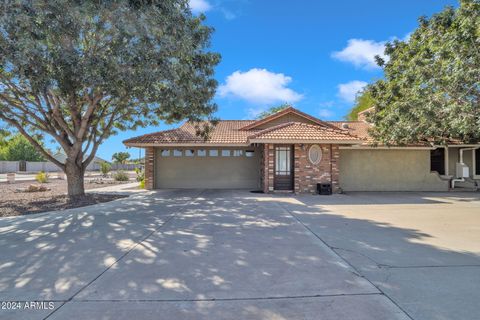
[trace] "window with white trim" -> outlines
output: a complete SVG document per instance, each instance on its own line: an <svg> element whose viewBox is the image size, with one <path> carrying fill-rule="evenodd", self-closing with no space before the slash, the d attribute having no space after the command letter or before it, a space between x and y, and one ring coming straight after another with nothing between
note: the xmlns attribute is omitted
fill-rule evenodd
<svg viewBox="0 0 480 320"><path fill-rule="evenodd" d="M189 150L185 150L185 156L188 157L193 157L195 153L194 150L188 149Z"/></svg>
<svg viewBox="0 0 480 320"><path fill-rule="evenodd" d="M230 150L222 150L221 152L221 156L224 157L230 157L231 153L230 154Z"/></svg>
<svg viewBox="0 0 480 320"><path fill-rule="evenodd" d="M318 145L313 145L309 148L308 155L309 161L314 165L316 165L320 163L322 158L322 151L320 146Z"/></svg>
<svg viewBox="0 0 480 320"><path fill-rule="evenodd" d="M181 157L182 155L182 150L176 149L174 150L173 151L173 156L176 157Z"/></svg>
<svg viewBox="0 0 480 320"><path fill-rule="evenodd" d="M201 149L197 150L197 156L200 157L205 157L206 155L206 150L204 149Z"/></svg>
<svg viewBox="0 0 480 320"><path fill-rule="evenodd" d="M161 150L160 154L162 157L166 157L170 156L170 150L166 149L162 149L164 150Z"/></svg>
<svg viewBox="0 0 480 320"><path fill-rule="evenodd" d="M218 150L214 149L210 149L209 152L209 156L212 157L217 157L218 155Z"/></svg>
<svg viewBox="0 0 480 320"><path fill-rule="evenodd" d="M233 150L233 155L234 157L238 157L243 156L243 150Z"/></svg>
<svg viewBox="0 0 480 320"><path fill-rule="evenodd" d="M248 157L253 157L254 155L254 150L246 150L245 152L245 156Z"/></svg>

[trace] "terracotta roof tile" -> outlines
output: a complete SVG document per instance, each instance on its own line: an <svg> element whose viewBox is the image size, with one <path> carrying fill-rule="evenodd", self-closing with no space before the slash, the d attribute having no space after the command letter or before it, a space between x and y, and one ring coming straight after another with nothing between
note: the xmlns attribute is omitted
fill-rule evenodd
<svg viewBox="0 0 480 320"><path fill-rule="evenodd" d="M201 143L216 144L247 144L247 137L253 132L238 130L248 124L255 122L252 120L224 120L218 122L207 141L196 135L195 127L192 123L186 122L180 127L176 129L161 131L132 138L124 141L125 144L182 144L180 143L189 144Z"/></svg>
<svg viewBox="0 0 480 320"><path fill-rule="evenodd" d="M249 139L266 140L304 140L319 141L324 140L333 141L331 140L340 141L346 141L361 140L357 137L350 134L347 130L337 129L330 127L309 124L298 122L288 122L259 131L249 136Z"/></svg>
<svg viewBox="0 0 480 320"><path fill-rule="evenodd" d="M372 126L372 125L366 122L362 121L329 121L329 123L341 129L348 130L349 133L360 138L364 140L364 144L369 144L373 143L373 140L368 131Z"/></svg>
<svg viewBox="0 0 480 320"><path fill-rule="evenodd" d="M242 130L240 129L256 121L251 120L221 120L215 127L209 137L206 141L196 135L196 131L194 125L188 122L176 129L161 131L132 138L124 141L125 144L130 145L163 144L249 144L249 139L277 139L304 140L334 140L347 141L358 140L358 138L347 131L348 130L336 129L330 123L328 127L297 122L290 122L281 124L276 126L261 130Z"/></svg>

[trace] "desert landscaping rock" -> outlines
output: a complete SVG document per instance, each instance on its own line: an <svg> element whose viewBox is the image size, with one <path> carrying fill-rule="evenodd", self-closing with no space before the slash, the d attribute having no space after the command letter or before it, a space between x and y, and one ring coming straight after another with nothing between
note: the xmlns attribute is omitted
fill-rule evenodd
<svg viewBox="0 0 480 320"><path fill-rule="evenodd" d="M51 179L48 183L42 184L25 181L12 184L6 183L0 183L0 216L12 216L36 213L80 207L110 201L124 197L123 195L115 194L100 194L102 193L88 194L83 197L71 200L66 196L67 188L67 181L58 179ZM106 184L89 183L88 180L85 184L85 190L101 188L99 187L108 187L119 184L119 182L113 182Z"/></svg>

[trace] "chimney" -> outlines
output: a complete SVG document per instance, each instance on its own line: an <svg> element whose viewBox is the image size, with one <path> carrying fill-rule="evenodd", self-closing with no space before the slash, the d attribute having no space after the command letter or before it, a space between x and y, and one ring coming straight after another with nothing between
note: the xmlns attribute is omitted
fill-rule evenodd
<svg viewBox="0 0 480 320"><path fill-rule="evenodd" d="M367 118L369 115L375 111L375 107L372 107L358 113L357 120L359 121L368 122Z"/></svg>

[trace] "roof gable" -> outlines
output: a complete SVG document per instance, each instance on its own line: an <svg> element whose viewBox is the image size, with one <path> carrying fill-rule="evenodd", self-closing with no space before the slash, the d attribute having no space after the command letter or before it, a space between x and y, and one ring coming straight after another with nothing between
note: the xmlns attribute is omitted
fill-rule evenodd
<svg viewBox="0 0 480 320"><path fill-rule="evenodd" d="M307 114L296 109L292 107L288 107L278 112L259 120L245 126L240 130L248 130L257 129L262 130L271 127L276 126L283 123L296 122L300 123L313 124L325 127L333 128L338 129L328 123Z"/></svg>
<svg viewBox="0 0 480 320"><path fill-rule="evenodd" d="M287 122L289 123L284 123L254 132L248 137L250 142L256 142L272 140L278 141L279 140L292 141L296 140L305 142L310 141L318 142L327 141L331 142L332 141L352 143L359 143L361 139L345 130L334 128L298 122Z"/></svg>

